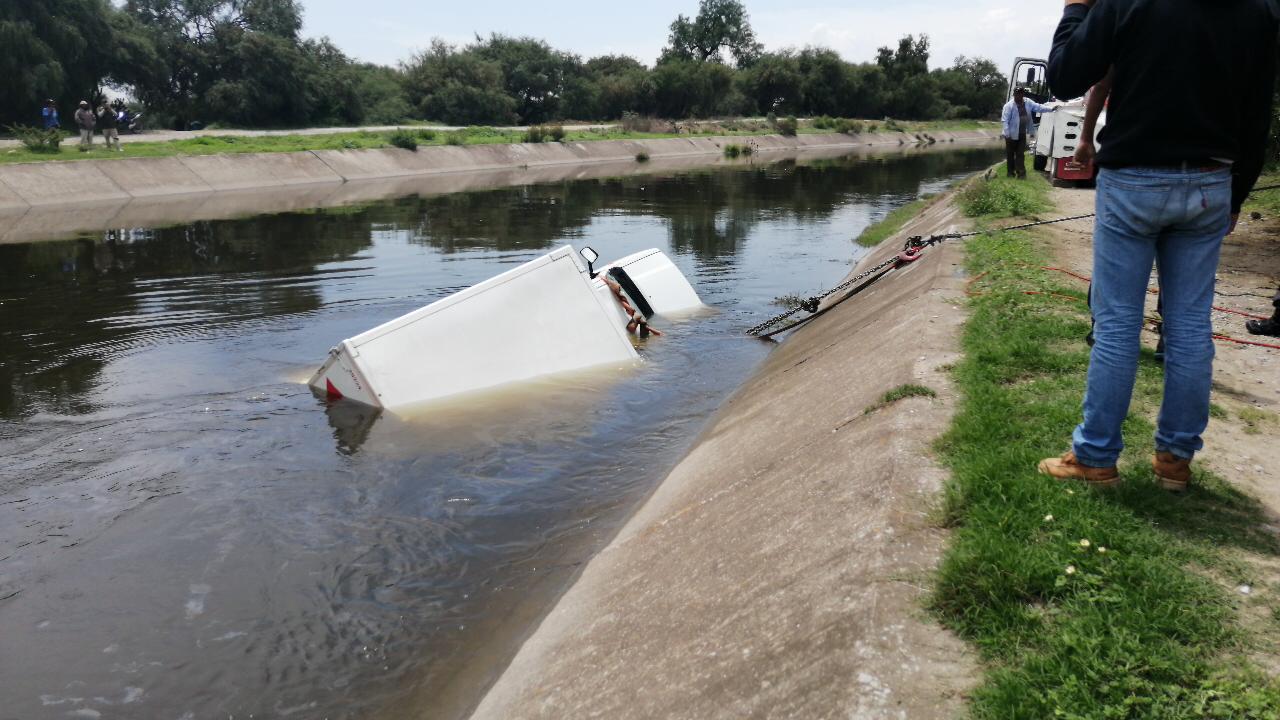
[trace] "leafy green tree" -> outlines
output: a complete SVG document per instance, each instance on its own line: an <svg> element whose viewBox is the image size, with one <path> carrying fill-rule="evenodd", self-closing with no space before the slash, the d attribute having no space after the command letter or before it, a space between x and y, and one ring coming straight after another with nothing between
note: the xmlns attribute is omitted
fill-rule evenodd
<svg viewBox="0 0 1280 720"><path fill-rule="evenodd" d="M947 105L939 97L937 85L928 72L929 40L927 35L916 36L908 35L900 39L896 51L884 46L878 50L877 63L884 72L887 81L884 106L884 112L893 117L916 119L927 119L941 116Z"/></svg>
<svg viewBox="0 0 1280 720"><path fill-rule="evenodd" d="M762 53L762 45L757 41L744 5L737 0L700 0L699 12L692 21L681 13L670 27L669 45L664 51L659 63L671 60L686 60L724 62L722 50L727 50L739 66L747 66Z"/></svg>
<svg viewBox="0 0 1280 720"><path fill-rule="evenodd" d="M908 78L928 73L928 62L930 55L930 42L928 36L923 34L917 38L911 34L900 39L896 50L886 47L879 48L876 62L885 72L890 81L899 82Z"/></svg>
<svg viewBox="0 0 1280 720"><path fill-rule="evenodd" d="M455 124L509 124L516 120L516 100L504 92L505 80L499 63L486 59L471 49L460 52L444 41L438 39L432 42L431 48L418 54L404 67L406 92L409 102L417 108L420 116Z"/></svg>
<svg viewBox="0 0 1280 720"><path fill-rule="evenodd" d="M733 70L719 63L682 60L670 60L659 65L653 73L657 113L670 118L707 117L732 111L730 91L733 83Z"/></svg>
<svg viewBox="0 0 1280 720"><path fill-rule="evenodd" d="M833 50L817 48L806 48L797 56L797 66L800 74L799 91L804 113L812 115L862 115L858 108L853 107L854 88L852 84L853 79L848 72L848 64Z"/></svg>
<svg viewBox="0 0 1280 720"><path fill-rule="evenodd" d="M947 114L952 117L979 118L995 117L1003 105L1007 88L1005 77L994 63L987 59L959 56L950 69L933 71L940 97L950 106Z"/></svg>
<svg viewBox="0 0 1280 720"><path fill-rule="evenodd" d="M581 63L576 56L554 50L544 41L531 38L515 38L494 34L487 40L478 42L469 50L482 59L495 63L501 71L505 93L515 100L517 115L521 124L536 124L560 117L559 101L565 90L566 79L578 71Z"/></svg>
<svg viewBox="0 0 1280 720"><path fill-rule="evenodd" d="M616 119L622 117L624 112L633 112L645 115L655 111L655 87L650 70L632 57L610 55L590 59L584 65L584 70L589 82L596 87L596 119Z"/></svg>
<svg viewBox="0 0 1280 720"><path fill-rule="evenodd" d="M787 113L802 112L801 71L794 53L789 50L776 53L764 53L748 68L741 71L737 78L741 91L753 105L757 113Z"/></svg>
<svg viewBox="0 0 1280 720"><path fill-rule="evenodd" d="M157 46L165 49L169 72L162 82L145 83L136 88L137 94L147 105L173 116L175 126L184 127L192 120L223 120L274 125L296 123L308 117L309 99L304 97L272 98L270 92L297 92L300 85L298 76L305 71L297 37L302 25L302 10L297 0L127 0L124 10L151 33ZM279 72L281 77L264 77Z"/></svg>
<svg viewBox="0 0 1280 720"><path fill-rule="evenodd" d="M131 27L114 19L118 12L107 0L3 0L0 4L0 101L0 123L39 124L41 108L48 97L58 101L65 128L71 125L70 115L79 99L98 100L103 79L109 76L131 77L135 69L121 62L118 43L124 35L131 56L150 66L153 50L145 39L130 33Z"/></svg>
<svg viewBox="0 0 1280 720"><path fill-rule="evenodd" d="M381 125L399 123L414 117L414 110L407 97L404 87L404 75L396 69L369 63L352 64L347 71L359 97L359 106L362 113L362 122Z"/></svg>

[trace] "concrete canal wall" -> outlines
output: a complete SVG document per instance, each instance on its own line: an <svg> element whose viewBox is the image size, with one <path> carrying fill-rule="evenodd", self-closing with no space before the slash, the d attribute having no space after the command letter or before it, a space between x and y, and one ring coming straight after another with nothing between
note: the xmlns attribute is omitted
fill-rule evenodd
<svg viewBox="0 0 1280 720"><path fill-rule="evenodd" d="M899 132L859 135L832 134L784 136L703 137L566 143L429 146L413 151L389 149L141 158L0 165L0 242L25 242L79 232L134 227L327 206L384 198L394 189L417 193L416 184L429 183L432 192L466 190L475 185L461 176L480 173L514 173L499 185L538 181L540 169L571 179L574 167L609 166L615 175L649 169L634 159L642 152L650 156L653 167L720 161L726 144L751 145L765 157L812 152L834 152L912 147L920 143L916 136ZM996 131L931 132L935 147L994 141Z"/></svg>
<svg viewBox="0 0 1280 720"><path fill-rule="evenodd" d="M945 243L788 337L713 419L694 447L608 547L595 558L531 637L473 714L473 720L528 718L953 718L963 715L963 697L977 679L977 662L965 645L930 620L922 604L945 537L928 519L946 473L929 458L930 443L947 427L954 399L945 366L957 360L963 286L957 268L962 248ZM935 204L860 264L865 268L899 251L903 236L958 230L960 218L949 202ZM908 382L936 389L938 399L910 398L867 414L883 393Z"/></svg>

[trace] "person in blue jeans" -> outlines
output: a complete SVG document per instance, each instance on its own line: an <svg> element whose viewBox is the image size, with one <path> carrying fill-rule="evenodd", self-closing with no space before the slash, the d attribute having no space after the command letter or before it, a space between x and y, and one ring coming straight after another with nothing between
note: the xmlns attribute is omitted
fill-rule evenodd
<svg viewBox="0 0 1280 720"><path fill-rule="evenodd" d="M1099 138L1092 309L1096 321L1081 422L1074 431L1071 451L1038 464L1042 474L1104 487L1120 482L1116 465L1124 445L1120 427L1128 413L1137 370L1145 300L1153 262L1159 266L1165 347L1165 388L1158 419L1152 467L1162 488L1185 491L1191 476L1190 461L1203 446L1201 435L1208 425L1213 353L1211 311L1220 248L1261 170L1270 122L1270 89L1274 87L1276 38L1280 22L1269 0L1068 0L1054 38L1047 75L1051 90L1057 97L1078 97L1113 70L1107 125Z"/></svg>

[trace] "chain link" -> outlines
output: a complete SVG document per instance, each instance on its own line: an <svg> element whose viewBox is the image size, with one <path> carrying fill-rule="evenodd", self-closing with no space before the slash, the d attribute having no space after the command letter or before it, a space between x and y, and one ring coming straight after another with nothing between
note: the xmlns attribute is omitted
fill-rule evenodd
<svg viewBox="0 0 1280 720"><path fill-rule="evenodd" d="M819 295L807 298L790 309L748 329L747 335L761 335L763 331L802 310L812 313L816 313L822 300L879 271L897 262L899 257L895 256L864 272ZM1050 220L1039 221L1005 227L961 233L952 233L940 235L933 235L926 239L921 236L914 236L907 240L903 250L918 249L935 245L942 241L950 239L963 239L984 234L1012 231L1053 224L1095 218L1094 212L1080 215ZM1254 187L1251 193L1269 190L1280 189L1280 185Z"/></svg>
<svg viewBox="0 0 1280 720"><path fill-rule="evenodd" d="M810 313L816 313L822 300L898 262L899 256L895 256L849 279L821 294L804 299L788 310L750 328L746 331L748 335L760 335L769 328L803 310ZM1051 220L1040 221L1007 227L963 233L951 233L931 236L927 239L922 236L913 236L904 243L904 251L916 250L935 245L946 240L967 238L989 233L1010 231L1077 220L1092 218L1094 213Z"/></svg>

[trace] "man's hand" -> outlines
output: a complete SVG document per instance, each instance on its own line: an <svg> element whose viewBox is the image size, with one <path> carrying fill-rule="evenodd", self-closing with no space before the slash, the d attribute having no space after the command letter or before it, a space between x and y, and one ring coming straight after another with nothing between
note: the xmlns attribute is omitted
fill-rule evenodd
<svg viewBox="0 0 1280 720"><path fill-rule="evenodd" d="M1227 235L1231 235L1236 228L1239 217L1239 213L1232 213L1229 227Z"/></svg>
<svg viewBox="0 0 1280 720"><path fill-rule="evenodd" d="M1093 163L1095 156L1095 146L1092 142L1084 141L1080 141L1075 151L1073 159L1078 164L1087 166Z"/></svg>

